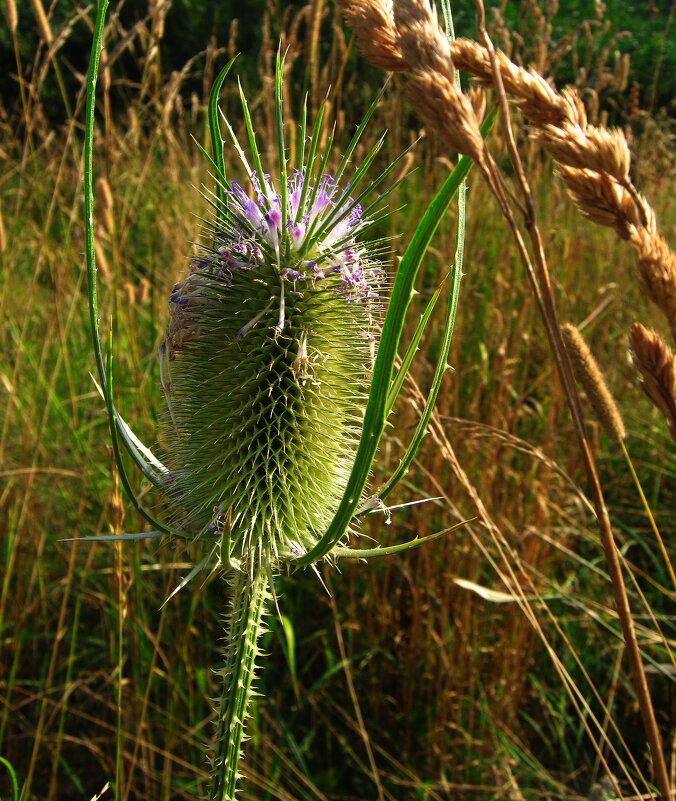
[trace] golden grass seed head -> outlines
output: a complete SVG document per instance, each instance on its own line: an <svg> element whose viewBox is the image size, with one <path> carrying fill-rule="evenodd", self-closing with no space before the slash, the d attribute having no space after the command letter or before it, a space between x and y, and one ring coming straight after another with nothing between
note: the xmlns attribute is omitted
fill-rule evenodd
<svg viewBox="0 0 676 801"><path fill-rule="evenodd" d="M5 13L8 29L12 35L15 33L18 25L18 17L17 8L15 0L4 0Z"/></svg>
<svg viewBox="0 0 676 801"><path fill-rule="evenodd" d="M672 437L676 442L676 358L673 352L658 334L636 322L630 330L629 340L632 357L640 376L642 388L649 399L664 415Z"/></svg>
<svg viewBox="0 0 676 801"><path fill-rule="evenodd" d="M625 438L626 432L619 409L612 396L597 362L578 329L573 324L564 324L561 329L562 333L575 375L584 388L588 398L601 424L608 435L614 440L619 442Z"/></svg>
<svg viewBox="0 0 676 801"><path fill-rule="evenodd" d="M410 67L403 56L398 43L398 34L394 24L392 5L392 0L338 0L347 24L355 34L360 51L369 62L386 71L404 72Z"/></svg>
<svg viewBox="0 0 676 801"><path fill-rule="evenodd" d="M42 39L48 46L52 44L53 38L51 28L41 0L30 0L31 5L35 19L36 25Z"/></svg>

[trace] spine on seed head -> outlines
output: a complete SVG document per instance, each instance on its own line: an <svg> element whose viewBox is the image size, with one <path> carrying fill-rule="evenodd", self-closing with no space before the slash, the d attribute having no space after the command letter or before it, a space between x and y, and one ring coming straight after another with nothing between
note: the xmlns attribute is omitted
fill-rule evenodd
<svg viewBox="0 0 676 801"><path fill-rule="evenodd" d="M164 428L171 471L167 487L181 513L181 523L204 537L220 537L222 562L272 563L307 552L321 536L345 487L361 422L364 394L379 328L380 298L384 274L368 247L357 239L366 222L359 204L327 174L312 178L299 170L277 190L269 175L252 173L247 189L235 180L226 187L226 202L216 210L209 243L192 262L189 274L174 286L169 299L170 317L161 351L161 377L169 409Z"/></svg>

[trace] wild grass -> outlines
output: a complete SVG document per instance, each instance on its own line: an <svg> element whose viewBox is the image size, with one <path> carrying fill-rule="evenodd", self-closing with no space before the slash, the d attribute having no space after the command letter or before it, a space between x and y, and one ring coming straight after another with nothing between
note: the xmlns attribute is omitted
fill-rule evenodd
<svg viewBox="0 0 676 801"><path fill-rule="evenodd" d="M450 370L423 449L392 504L430 497L438 500L394 511L391 526L379 515L369 518L364 531L392 542L423 536L481 512L483 519L403 557L326 574L329 594L306 572L281 579L281 618L274 617L263 648L270 654L251 731L243 798L260 799L576 799L587 798L608 772L618 778L612 792L627 799L645 795L650 766L598 537L585 496L581 464L571 443L573 430L516 249L479 176L471 179L464 278ZM219 583L210 580L163 603L192 563L191 552L128 543L121 547L59 540L143 527L121 498L106 444L108 422L89 375L94 366L86 327L78 120L54 129L41 117L38 87L25 87L31 114L4 118L0 303L0 633L0 753L15 767L24 799L89 799L111 780L119 799L196 799L204 796L208 774L203 745L212 735L214 675L223 605ZM204 138L204 96L186 103L177 77L165 77L151 55L153 38L162 38L160 19L153 19L140 57L144 82L122 110L103 98L98 152L100 209L109 191L109 215L99 214L103 327L113 323L118 344L115 371L119 409L145 441L156 443L161 402L156 354L165 323L167 294L186 263L203 204L195 188L208 180L207 167L189 137ZM583 329L623 414L630 452L673 560L676 462L665 424L644 398L626 359L625 333L635 319L661 326L639 289L632 252L612 234L582 221L535 145L524 143L561 315ZM630 568L628 589L655 708L674 778L676 631L671 580L621 454L585 408L622 557ZM285 28L296 76L321 36L332 37L326 67L306 74L316 104L330 82L342 142L351 129L351 107L369 102L333 10L318 2ZM430 133L413 149L414 172L404 185L389 225L394 266L422 204L447 173L444 150ZM382 479L395 465L415 424L441 335L432 327L418 354L414 374L381 450ZM404 89L396 79L383 98L376 128L390 128L386 158L393 159L415 134L414 121L402 115ZM652 170L637 141L639 189L650 197L668 238L674 231L668 182ZM454 250L452 220L442 225L420 287L421 305L438 285ZM256 123L263 132L272 120L268 93L274 33L265 29ZM490 144L499 161L505 150L498 133ZM58 57L44 51L44 71ZM0 796L9 790L3 773Z"/></svg>

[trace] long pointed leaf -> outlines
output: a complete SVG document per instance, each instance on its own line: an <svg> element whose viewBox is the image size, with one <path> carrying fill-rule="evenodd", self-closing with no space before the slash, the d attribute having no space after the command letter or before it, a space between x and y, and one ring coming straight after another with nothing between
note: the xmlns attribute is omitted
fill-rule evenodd
<svg viewBox="0 0 676 801"><path fill-rule="evenodd" d="M304 211L312 173L313 166L323 122L326 105L322 104L319 109L315 118L307 159L307 166L303 163L298 165L298 169L305 173L305 180L302 186L300 200L294 221L294 225L298 223Z"/></svg>
<svg viewBox="0 0 676 801"><path fill-rule="evenodd" d="M118 430L127 451L137 466L146 477L155 487L160 489L164 486L161 476L154 471L158 470L161 474L168 474L169 470L140 440L124 420L115 409L113 409ZM105 396L100 385L92 375L95 387L105 402Z"/></svg>
<svg viewBox="0 0 676 801"><path fill-rule="evenodd" d="M374 100L371 104L366 112L342 157L334 177L335 182L338 184L342 176L357 145L376 108L382 97L390 79L388 78Z"/></svg>
<svg viewBox="0 0 676 801"><path fill-rule="evenodd" d="M433 294L420 320L405 354L400 367L392 382L388 396L387 402L388 414L393 408L417 349L423 334L440 294L440 289L437 289Z"/></svg>
<svg viewBox="0 0 676 801"><path fill-rule="evenodd" d="M87 271L89 316L93 347L101 386L104 395L113 450L122 485L131 503L144 518L159 530L171 535L173 530L158 521L142 507L135 494L128 479L121 456L111 387L112 375L105 366L98 324L97 270L94 241L93 142L94 134L95 98L103 31L108 0L100 0L96 15L87 82L87 93L85 118L84 167L85 244L85 255ZM109 370L113 360L109 359ZM109 349L112 342L109 338Z"/></svg>
<svg viewBox="0 0 676 801"><path fill-rule="evenodd" d="M210 552L199 562L198 562L170 594L163 603L160 608L161 609L181 590L205 567L215 554L218 546L214 545Z"/></svg>
<svg viewBox="0 0 676 801"><path fill-rule="evenodd" d="M222 86L236 58L235 57L223 67L215 80L210 93L208 105L208 122L214 165L216 169L216 193L220 204L225 206L225 186L227 181L224 162L223 149L223 141L220 130L218 104Z"/></svg>
<svg viewBox="0 0 676 801"><path fill-rule="evenodd" d="M301 117L298 135L298 139L296 153L295 169L302 170L304 165L305 143L307 120L307 105L308 97L306 92L303 105L301 112Z"/></svg>
<svg viewBox="0 0 676 801"><path fill-rule="evenodd" d="M470 169L472 164L471 158L463 157L438 192L416 230L402 260L395 279L374 367L372 382L363 422L362 433L350 476L343 496L332 521L322 538L308 553L296 560L298 564L307 565L325 556L336 544L345 533L360 502L385 425L387 414L387 398L391 384L393 369L406 315L413 296L413 287L421 262L440 221Z"/></svg>
<svg viewBox="0 0 676 801"><path fill-rule="evenodd" d="M284 135L283 106L283 74L284 60L278 49L276 58L275 79L275 100L276 122L277 143L280 178L280 190L282 219L281 224L281 230L285 232L287 223L287 162Z"/></svg>
<svg viewBox="0 0 676 801"><path fill-rule="evenodd" d="M444 375L448 367L447 361L450 350L458 304L464 249L465 202L464 203L465 185L464 180L460 189L461 195L458 205L458 217L455 241L456 250L451 272L451 283L447 305L441 348L432 382L421 417L408 447L395 471L383 487L376 493L379 498L385 499L405 474L413 461L424 436L435 405ZM484 138L489 134L495 120L496 114L494 109L487 117L481 127L481 132Z"/></svg>
<svg viewBox="0 0 676 801"><path fill-rule="evenodd" d="M247 136L249 143L249 147L253 160L260 187L260 192L270 201L267 190L267 183L263 169L260 154L257 145L252 121L247 101L243 90L240 83L239 85L240 98L242 108Z"/></svg>
<svg viewBox="0 0 676 801"><path fill-rule="evenodd" d="M371 549L357 549L337 547L331 553L339 558L351 558L366 559L382 557L404 552L414 549L439 538L471 522L471 520L467 520L436 533L399 544L391 546L380 547Z"/></svg>
<svg viewBox="0 0 676 801"><path fill-rule="evenodd" d="M76 542L80 541L91 542L132 541L147 539L154 539L167 536L165 532L152 531L146 532L111 535L85 536L82 537L58 539L59 542Z"/></svg>

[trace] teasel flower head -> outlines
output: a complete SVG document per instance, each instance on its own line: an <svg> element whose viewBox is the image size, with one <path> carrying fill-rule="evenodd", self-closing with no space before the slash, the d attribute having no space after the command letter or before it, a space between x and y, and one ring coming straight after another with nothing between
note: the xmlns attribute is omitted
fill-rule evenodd
<svg viewBox="0 0 676 801"><path fill-rule="evenodd" d="M274 565L310 551L324 532L345 489L361 428L366 389L379 330L385 274L363 232L370 222L348 183L342 184L326 172L316 173L316 162L327 163L313 154L294 172L273 177L260 168L251 170L241 149L244 179L220 180L204 242L190 264L189 271L170 291L169 321L160 351L162 381L167 403L164 432L167 454L167 489L178 510L176 524L204 538L219 538L220 560L224 565Z"/></svg>

